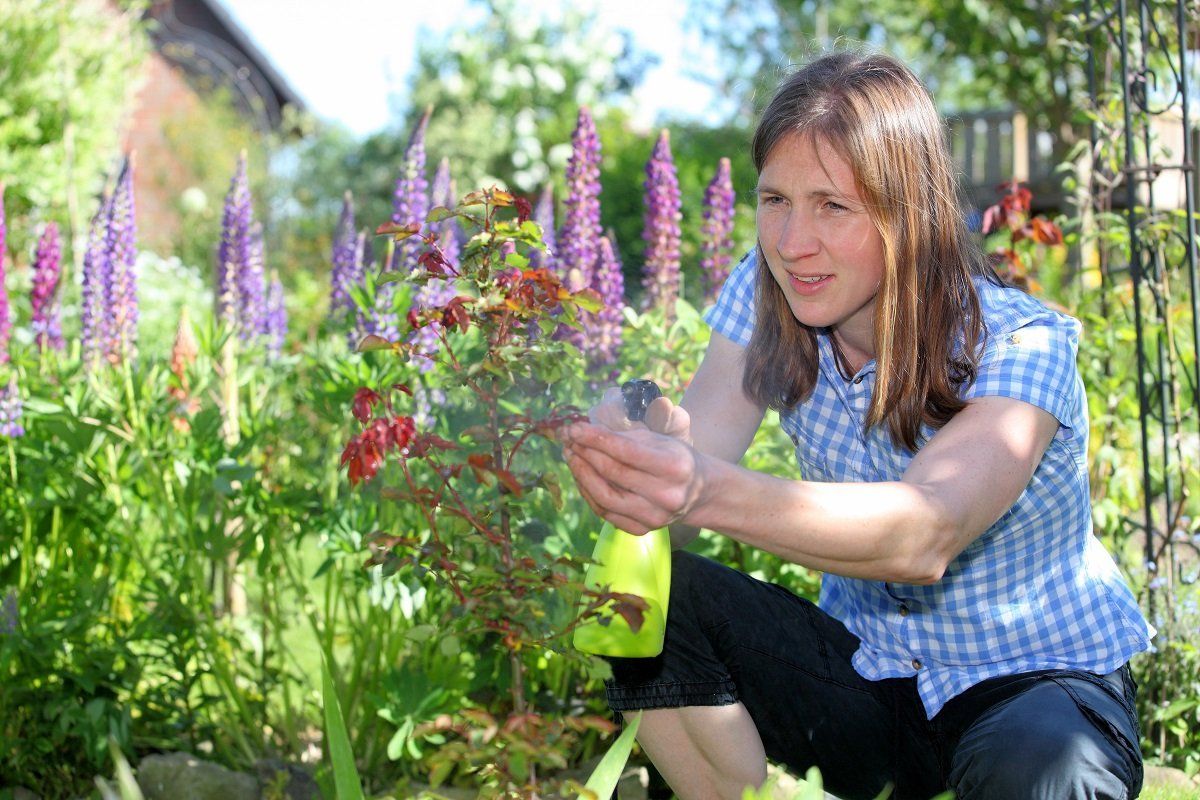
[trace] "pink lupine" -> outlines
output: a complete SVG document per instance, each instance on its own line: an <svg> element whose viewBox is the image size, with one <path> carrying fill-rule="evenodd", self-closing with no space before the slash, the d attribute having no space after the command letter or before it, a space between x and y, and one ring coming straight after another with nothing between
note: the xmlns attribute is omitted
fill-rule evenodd
<svg viewBox="0 0 1200 800"><path fill-rule="evenodd" d="M645 211L643 237L646 243L643 278L643 308L662 308L671 314L680 289L680 232L681 208L680 193L667 130L662 130L646 168L645 193Z"/></svg>
<svg viewBox="0 0 1200 800"><path fill-rule="evenodd" d="M701 233L701 271L704 282L704 298L706 304L714 303L723 284L728 275L732 259L735 197L732 185L730 159L721 157L717 171L705 191L703 207L703 221Z"/></svg>
<svg viewBox="0 0 1200 800"><path fill-rule="evenodd" d="M61 251L57 223L49 222L38 241L33 276L32 299L32 327L39 350L51 349L62 350L64 345L61 333L60 308L57 296L57 289L61 271Z"/></svg>

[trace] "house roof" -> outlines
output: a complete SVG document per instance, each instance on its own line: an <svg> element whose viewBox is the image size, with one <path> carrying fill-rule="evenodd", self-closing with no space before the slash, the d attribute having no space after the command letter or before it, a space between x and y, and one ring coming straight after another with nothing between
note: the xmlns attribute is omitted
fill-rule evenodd
<svg viewBox="0 0 1200 800"><path fill-rule="evenodd" d="M229 90L236 105L262 131L278 129L282 122L284 105L303 111L305 105L297 93L233 18L219 0L155 0L145 13L152 22L150 29L151 37L162 56L182 69L200 90L212 90L223 87Z"/></svg>

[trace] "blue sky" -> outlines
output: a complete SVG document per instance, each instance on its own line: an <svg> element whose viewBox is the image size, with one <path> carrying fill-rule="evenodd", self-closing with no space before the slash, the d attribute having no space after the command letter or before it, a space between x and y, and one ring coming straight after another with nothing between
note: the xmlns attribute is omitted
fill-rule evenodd
<svg viewBox="0 0 1200 800"><path fill-rule="evenodd" d="M340 0L337 4L323 0L220 0L318 117L341 122L356 134L367 134L384 127L392 120L414 61L418 36L441 31L480 12L466 0ZM628 29L639 48L656 54L661 62L650 69L634 100L634 118L648 128L661 111L703 118L712 115L713 93L707 86L684 75L684 64L712 64L712 54L696 31L685 29L686 0L593 0L571 5L595 9L600 23L611 29ZM553 16L563 9L565 0L525 0L524 6L534 13Z"/></svg>

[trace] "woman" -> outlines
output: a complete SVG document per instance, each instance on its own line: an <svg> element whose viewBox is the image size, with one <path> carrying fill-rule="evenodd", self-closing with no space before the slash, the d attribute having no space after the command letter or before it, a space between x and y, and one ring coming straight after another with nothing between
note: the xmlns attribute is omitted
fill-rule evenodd
<svg viewBox="0 0 1200 800"><path fill-rule="evenodd" d="M890 783L897 797L923 800L949 787L964 798L1121 798L1137 796L1143 775L1128 659L1148 647L1151 631L1110 558L1090 532L1086 401L1075 363L1079 323L998 282L964 227L943 129L929 95L912 73L889 57L840 54L823 57L786 79L763 114L751 146L756 167L758 247L735 270L707 318L714 331L703 361L678 407L664 397L651 404L644 423L626 420L616 389L565 436L565 457L591 507L619 527L637 534L669 525L676 548L705 528L825 573L819 606L710 561L676 549L665 650L657 659L615 659L607 696L615 711L645 710L637 738L680 798L731 798L765 779L767 757L801 773L816 764L832 792L843 798L874 797ZM768 407L776 408L797 449L801 479L774 477L737 467Z"/></svg>

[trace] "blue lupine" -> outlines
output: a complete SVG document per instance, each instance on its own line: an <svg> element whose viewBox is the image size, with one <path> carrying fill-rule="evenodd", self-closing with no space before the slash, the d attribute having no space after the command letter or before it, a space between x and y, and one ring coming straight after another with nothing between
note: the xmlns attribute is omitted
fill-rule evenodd
<svg viewBox="0 0 1200 800"><path fill-rule="evenodd" d="M61 250L57 224L51 221L46 226L37 244L31 301L32 309L32 327L39 350L51 349L62 350L64 345L61 332L60 307L57 295L57 289L61 271Z"/></svg>
<svg viewBox="0 0 1200 800"><path fill-rule="evenodd" d="M669 131L662 130L646 168L645 193L645 209L643 238L646 243L643 278L644 299L644 308L664 308L670 315L679 293L680 277L680 233L681 207L679 187L669 141Z"/></svg>

